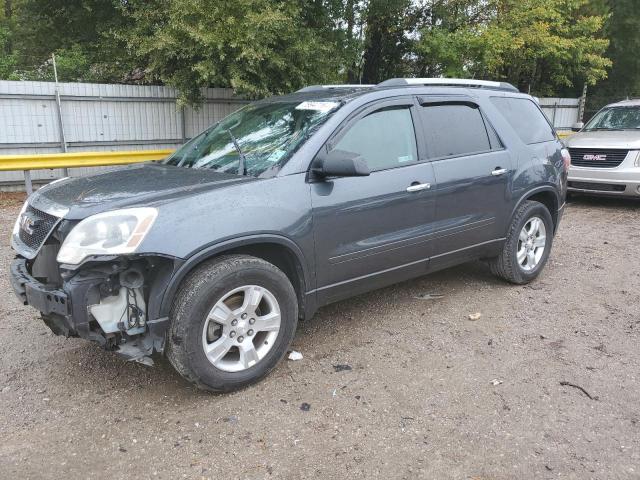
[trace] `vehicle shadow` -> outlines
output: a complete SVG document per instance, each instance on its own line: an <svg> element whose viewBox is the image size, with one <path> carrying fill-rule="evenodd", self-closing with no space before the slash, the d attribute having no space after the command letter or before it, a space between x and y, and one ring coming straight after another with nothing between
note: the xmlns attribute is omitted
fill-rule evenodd
<svg viewBox="0 0 640 480"><path fill-rule="evenodd" d="M640 198L629 197L628 198L601 196L594 196L572 193L567 200L567 204L571 207L585 208L589 208L625 210L636 210L640 205Z"/></svg>
<svg viewBox="0 0 640 480"><path fill-rule="evenodd" d="M480 288L508 288L510 284L492 275L486 262L480 261L473 261L467 263L436 272L431 273L387 287L362 294L321 308L314 317L301 323L296 339L304 339L307 335L319 337L311 339L314 343L324 341L321 336L324 324L331 324L334 317L338 316L349 321L351 328L369 329L370 315L362 315L363 310L376 312L379 317L384 318L395 315L398 309L406 308L411 304L426 304L445 299L454 292L460 293L468 289L473 290Z"/></svg>
<svg viewBox="0 0 640 480"><path fill-rule="evenodd" d="M475 290L479 288L509 288L508 284L492 276L485 263L476 261L370 292L323 307L310 319L300 322L292 347L306 350L312 345L318 359L325 357L340 348L340 342L363 337L370 333L372 321L381 330L391 330L395 328L391 319L400 311L414 307L420 308L433 300L421 299L426 294L437 294L445 297L452 292L463 293L468 289ZM65 389L88 392L99 397L117 392L126 398L144 391L146 401L161 401L168 396L184 405L198 402L202 395L209 396L213 394L200 391L179 376L166 358L160 355L154 356L154 367L149 367L125 360L112 352L104 351L96 345L79 339L69 339L74 345L62 354L47 356L45 377L58 377L65 385ZM256 386L245 389L264 388L271 390L282 379L289 376L291 364L285 358L272 374ZM315 361L307 356L304 351L307 361Z"/></svg>

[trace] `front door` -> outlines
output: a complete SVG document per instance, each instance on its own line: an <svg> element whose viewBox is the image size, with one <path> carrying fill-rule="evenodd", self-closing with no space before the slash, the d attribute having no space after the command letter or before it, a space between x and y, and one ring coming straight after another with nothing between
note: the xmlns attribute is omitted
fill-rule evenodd
<svg viewBox="0 0 640 480"><path fill-rule="evenodd" d="M416 107L412 98L380 102L355 114L325 146L327 152L335 149L360 155L367 163L371 171L370 176L325 179L311 184L317 272L318 300L322 304L385 285L425 272L431 250L432 226L435 211L434 176L431 164L424 161L424 150L416 136L414 125Z"/></svg>

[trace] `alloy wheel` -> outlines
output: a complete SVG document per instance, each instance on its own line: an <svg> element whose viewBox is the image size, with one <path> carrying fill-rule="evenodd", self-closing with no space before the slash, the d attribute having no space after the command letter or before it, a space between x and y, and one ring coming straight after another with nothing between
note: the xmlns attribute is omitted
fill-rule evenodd
<svg viewBox="0 0 640 480"><path fill-rule="evenodd" d="M535 269L543 256L546 244L546 228L542 219L538 217L532 217L524 225L519 235L517 250L517 261L520 268L525 272L529 272Z"/></svg>
<svg viewBox="0 0 640 480"><path fill-rule="evenodd" d="M209 313L205 322L202 335L203 349L209 361L218 369L229 372L239 372L252 367L265 357L275 343L281 324L281 312L278 302L273 294L265 288L257 285L246 285L232 290L223 295L216 303Z"/></svg>

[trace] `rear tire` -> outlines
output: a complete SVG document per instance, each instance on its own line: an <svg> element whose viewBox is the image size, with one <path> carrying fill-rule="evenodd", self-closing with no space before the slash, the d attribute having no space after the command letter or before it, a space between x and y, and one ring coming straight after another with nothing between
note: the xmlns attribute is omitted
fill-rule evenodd
<svg viewBox="0 0 640 480"><path fill-rule="evenodd" d="M176 370L186 379L202 389L210 391L229 391L239 389L258 381L268 374L284 356L295 334L298 316L298 307L296 294L287 276L275 266L261 259L245 255L230 255L220 257L199 267L184 280L173 302L170 314L170 325L167 335L167 357Z"/></svg>
<svg viewBox="0 0 640 480"><path fill-rule="evenodd" d="M535 201L525 201L517 210L512 220L503 249L499 256L489 260L489 265L493 274L515 284L526 284L538 277L545 265L552 247L554 227L552 217L545 205Z"/></svg>

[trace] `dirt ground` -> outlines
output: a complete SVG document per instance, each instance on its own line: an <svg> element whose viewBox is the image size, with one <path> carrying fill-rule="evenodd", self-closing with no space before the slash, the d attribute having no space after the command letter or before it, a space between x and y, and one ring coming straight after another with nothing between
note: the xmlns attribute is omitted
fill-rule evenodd
<svg viewBox="0 0 640 480"><path fill-rule="evenodd" d="M608 479L640 477L640 204L602 199L578 199L568 207L545 272L535 283L521 288L494 279L483 263L472 263L332 305L299 327L293 347L304 354L303 361L285 361L266 379L254 387L225 396L197 392L162 361L151 368L127 362L84 340L55 337L31 309L18 304L6 276L12 255L7 238L21 202L16 197L0 196L0 290L5 293L0 309L0 478L288 478L388 478L479 479L544 478ZM426 294L442 294L440 299L415 298ZM477 311L483 315L474 322L467 317Z"/></svg>

